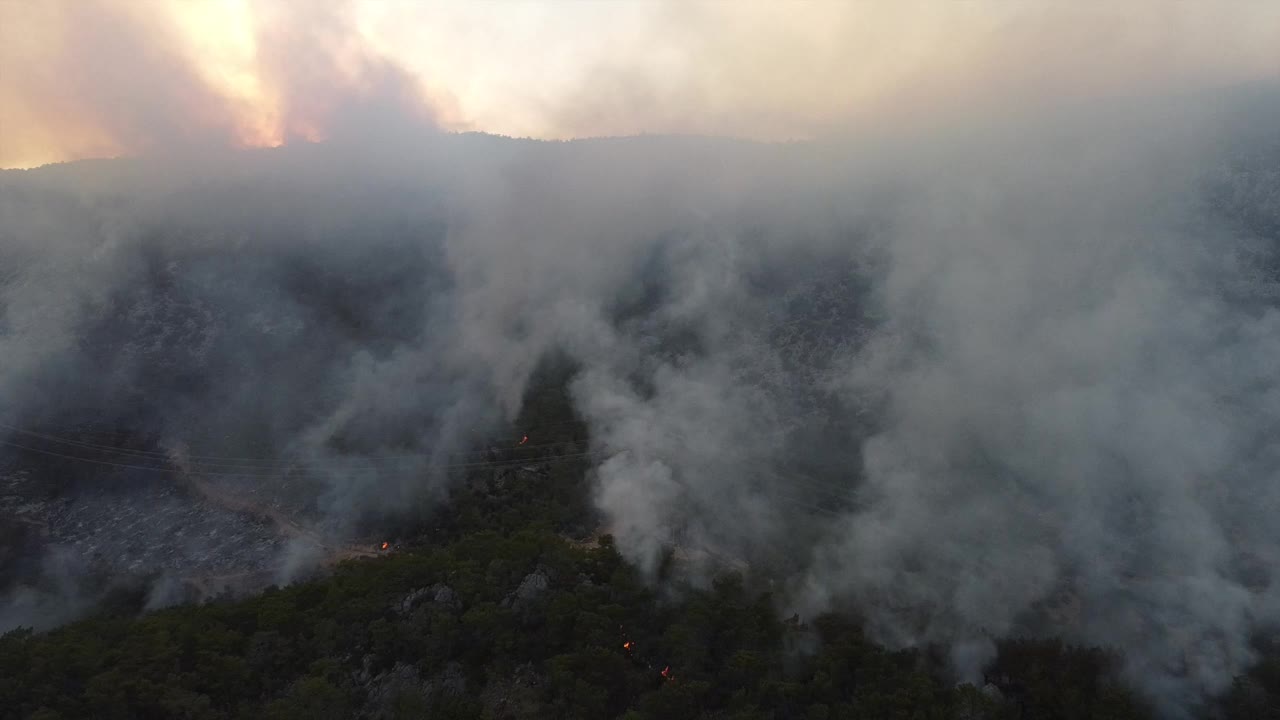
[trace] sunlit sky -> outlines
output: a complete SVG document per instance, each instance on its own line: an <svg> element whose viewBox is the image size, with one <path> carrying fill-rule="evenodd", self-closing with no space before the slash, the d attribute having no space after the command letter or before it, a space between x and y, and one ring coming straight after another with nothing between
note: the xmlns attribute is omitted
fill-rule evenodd
<svg viewBox="0 0 1280 720"><path fill-rule="evenodd" d="M1280 2L1125 3L921 2L755 2L507 0L501 2L261 0L0 0L0 167L30 167L55 161L156 151L178 143L275 146L295 137L321 141L343 123L359 128L358 118L395 113L442 128L544 138L677 132L773 139L809 139L853 127L1015 108L1055 100L1257 80L1280 72Z"/></svg>

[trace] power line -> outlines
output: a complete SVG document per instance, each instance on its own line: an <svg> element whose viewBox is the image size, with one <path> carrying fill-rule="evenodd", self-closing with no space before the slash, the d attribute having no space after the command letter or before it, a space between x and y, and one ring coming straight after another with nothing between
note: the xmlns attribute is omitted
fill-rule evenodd
<svg viewBox="0 0 1280 720"><path fill-rule="evenodd" d="M1 445L54 457L112 468L158 472L177 472L172 456L166 453L143 451L77 441L0 424L1 428L62 444L163 463L159 465L142 465L73 455L0 439ZM811 500L846 503L852 498L818 479L800 475L785 476L769 473L770 478L785 484L762 489L771 501L786 503L830 517L842 516L838 511L816 504ZM260 462L259 466L243 466L227 463L189 462L190 471L206 476L248 479L278 479L292 471L313 463L295 461L283 462L265 458L237 458L224 456L220 459ZM436 465L433 469L448 470L459 469L506 468L603 456L613 454L613 450L595 450L558 455ZM788 489L805 491L794 486L798 483L819 496L810 500L784 491ZM374 460L420 458L432 457L426 453L366 459ZM565 441L532 446L520 446L510 449L515 451L570 444ZM356 468L360 474L376 474L378 468ZM219 456L178 456L182 459L215 458ZM455 457L478 454L457 454ZM362 459L350 459L356 463Z"/></svg>
<svg viewBox="0 0 1280 720"><path fill-rule="evenodd" d="M0 428L60 444L144 459L168 460L174 455L170 452L152 451L86 442L44 433L32 431L0 423ZM213 466L234 467L238 464L250 466L257 465L267 468L275 467L286 468L309 461L302 459L283 461L278 459L262 457L202 455L182 455L188 459L199 461L210 460L227 462L209 463ZM407 453L397 455L325 458L324 463L409 460L427 459L437 457L432 453ZM575 439L516 446L502 450L508 452L524 452L579 442ZM471 457L485 455L490 450L478 450L469 452L447 454L441 457Z"/></svg>
<svg viewBox="0 0 1280 720"><path fill-rule="evenodd" d="M593 451L567 454L540 458L528 458L500 461L449 464L434 466L434 469L450 469L514 467L523 465L549 463L602 455L605 451ZM136 465L82 457L24 445L6 440L0 440L0 445L51 456L93 464L126 469L160 472L176 472L180 469L172 466ZM213 472L202 469L206 467L218 467L214 465L207 466L194 463L191 469L201 475L244 478L279 478L279 473L223 472Z"/></svg>

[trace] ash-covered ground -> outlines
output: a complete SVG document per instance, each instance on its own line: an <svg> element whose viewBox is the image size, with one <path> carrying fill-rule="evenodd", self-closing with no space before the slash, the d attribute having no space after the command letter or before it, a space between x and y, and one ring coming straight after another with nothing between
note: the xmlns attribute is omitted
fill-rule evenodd
<svg viewBox="0 0 1280 720"><path fill-rule="evenodd" d="M283 539L270 522L242 513L232 512L188 491L172 475L141 481L126 491L111 487L98 490L87 489L73 495L50 497L40 491L39 470L11 469L0 478L0 508L7 515L38 530L43 543L71 550L74 554L110 570L113 575L155 573L197 576L266 570L269 559L278 555Z"/></svg>
<svg viewBox="0 0 1280 720"><path fill-rule="evenodd" d="M361 553L362 547L342 543L308 512L305 490L314 490L306 478L282 476L276 480L259 476L206 478L182 472L180 468L144 470L106 465L102 455L51 456L43 446L28 450L8 448L0 455L0 592L10 599L0 614L5 626L58 624L63 618L40 608L64 607L67 595L91 605L100 605L107 595L126 590L150 606L203 600L223 593L238 594L288 582L324 563Z"/></svg>

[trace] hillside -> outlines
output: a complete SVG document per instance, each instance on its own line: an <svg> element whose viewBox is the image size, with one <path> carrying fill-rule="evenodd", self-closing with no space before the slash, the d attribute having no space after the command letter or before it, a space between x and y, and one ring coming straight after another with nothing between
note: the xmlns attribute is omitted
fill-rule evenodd
<svg viewBox="0 0 1280 720"><path fill-rule="evenodd" d="M671 572L659 591L618 555L611 536L590 536L595 521L588 499L587 462L562 449L583 438L586 428L573 414L563 388L543 379L517 424L538 430L547 449L506 467L471 469L449 498L448 510L406 522L380 557L344 560L331 575L240 599L230 597L139 614L140 596L121 595L101 614L45 633L16 630L0 638L0 718L259 718L313 720L356 718L653 718L930 718L1003 719L1147 718L1151 710L1117 679L1121 648L1072 647L1052 639L1003 641L982 688L952 681L943 647L890 652L868 639L852 616L781 619L765 578L724 572L706 589L681 584ZM1272 718L1280 698L1280 661L1268 661L1204 717ZM681 562L670 548L667 566Z"/></svg>
<svg viewBox="0 0 1280 720"><path fill-rule="evenodd" d="M1274 633L1280 622L1277 350L1280 346L1280 245L1274 124L1245 107L1238 126L1171 112L1055 124L1005 134L997 126L893 143L744 143L664 136L561 143L433 133L416 142L293 144L274 150L167 154L0 174L0 629L33 628L8 639L5 711L83 717L111 705L127 716L182 714L140 705L166 699L223 715L256 716L317 697L337 713L382 713L392 677L433 688L413 700L471 716L517 690L538 717L660 715L661 697L704 713L807 717L1264 717L1275 706Z"/></svg>

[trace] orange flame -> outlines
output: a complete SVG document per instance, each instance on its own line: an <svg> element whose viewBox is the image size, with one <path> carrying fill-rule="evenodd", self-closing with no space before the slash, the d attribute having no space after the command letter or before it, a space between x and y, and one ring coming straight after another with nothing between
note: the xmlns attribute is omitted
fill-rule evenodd
<svg viewBox="0 0 1280 720"><path fill-rule="evenodd" d="M518 446L524 445L528 440L529 439L527 435L524 435L520 441L517 445Z"/></svg>
<svg viewBox="0 0 1280 720"><path fill-rule="evenodd" d="M389 542L384 541L381 545L381 549L383 550L387 550L389 546Z"/></svg>
<svg viewBox="0 0 1280 720"><path fill-rule="evenodd" d="M663 678L670 679L671 675L670 674L670 667L668 666L661 671L661 675Z"/></svg>
<svg viewBox="0 0 1280 720"><path fill-rule="evenodd" d="M628 641L623 644L623 648L629 650L631 649L633 645L632 642Z"/></svg>

